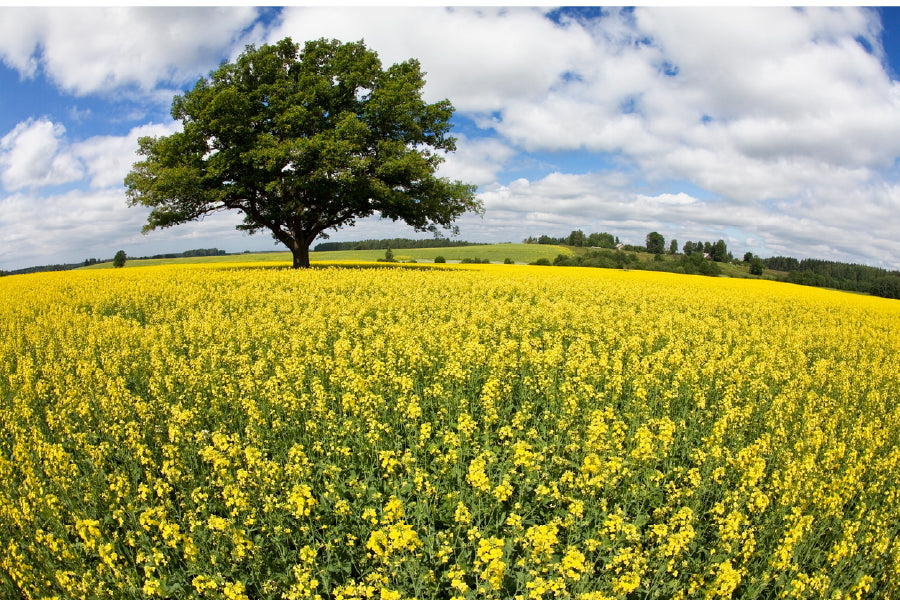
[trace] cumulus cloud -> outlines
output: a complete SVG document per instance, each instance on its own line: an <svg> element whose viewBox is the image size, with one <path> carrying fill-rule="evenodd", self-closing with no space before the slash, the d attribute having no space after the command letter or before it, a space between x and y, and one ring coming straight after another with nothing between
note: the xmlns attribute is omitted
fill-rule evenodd
<svg viewBox="0 0 900 600"><path fill-rule="evenodd" d="M654 179L692 179L716 194L763 200L794 194L803 186L811 186L834 168L863 170L889 167L900 153L900 88L883 69L877 13L863 9L804 8L720 9L639 8L634 11L608 11L602 19L550 21L539 9L427 8L337 9L300 7L286 10L280 27L268 37L363 39L388 63L417 56L427 72L427 91L432 98L450 97L458 109L498 134L508 146L531 152L581 150L622 155ZM789 176L781 172L795 164L804 165Z"/></svg>
<svg viewBox="0 0 900 600"><path fill-rule="evenodd" d="M33 189L81 181L86 181L91 189L121 187L125 176L139 158L137 154L137 141L140 137L168 135L181 128L179 123L149 124L136 127L123 136L94 136L72 145L67 138L64 125L43 118L21 122L0 140L0 182L7 191L15 191L24 188Z"/></svg>
<svg viewBox="0 0 900 600"><path fill-rule="evenodd" d="M900 205L900 185L883 183L862 187L850 184L828 191L823 188L819 197L765 204L735 204L727 199L716 197L701 199L685 192L650 194L635 192L641 185L620 173L608 172L578 175L554 173L535 181L520 178L505 186L495 185L479 193L487 209L483 219L467 216L459 221L464 237L475 239L519 241L530 235L546 234L560 236L579 228L587 233L605 231L618 236L626 243L642 244L648 231L659 231L669 240L713 241L723 238L733 251L742 253L748 250L764 256L789 255L800 258L811 257L854 262L869 256L865 262L894 268L899 244L892 232L896 227L896 215Z"/></svg>
<svg viewBox="0 0 900 600"><path fill-rule="evenodd" d="M90 187L94 189L121 186L125 177L135 162L141 159L136 153L138 139L145 136L154 137L169 135L181 129L180 123L173 123L166 124L148 124L133 128L126 136L95 136L75 145L72 151L83 163L90 177Z"/></svg>
<svg viewBox="0 0 900 600"><path fill-rule="evenodd" d="M493 138L485 138L471 139L462 134L457 137L456 151L445 156L445 162L440 166L438 175L454 180L459 180L476 185L483 185L495 182L504 165L516 154L515 150L500 140Z"/></svg>
<svg viewBox="0 0 900 600"><path fill-rule="evenodd" d="M368 47L377 50L384 66L416 57L426 73L426 94L429 101L450 97L458 111L489 112L502 109L511 99L525 97L538 99L561 80L562 76L576 66L589 61L593 44L591 37L583 28L557 25L545 17L543 11L534 8L406 7L382 8L360 7L335 8L315 7L292 7L284 10L280 26L269 33L269 42L289 36L298 41L324 37L350 41L364 40Z"/></svg>
<svg viewBox="0 0 900 600"><path fill-rule="evenodd" d="M25 77L33 77L40 69L61 88L76 95L110 92L125 87L134 87L146 92L163 85L179 84L204 74L243 40L253 41L260 31L250 28L259 13L252 7L222 7L160 8L122 7L73 8L47 7L34 8L14 7L0 8L0 56L5 64L17 70Z"/></svg>
<svg viewBox="0 0 900 600"><path fill-rule="evenodd" d="M0 181L6 189L12 191L27 187L39 187L66 183L81 179L82 169L77 160L65 151L61 152L66 128L42 118L36 120L30 119L18 125L0 140Z"/></svg>
<svg viewBox="0 0 900 600"><path fill-rule="evenodd" d="M142 235L141 230L150 209L131 208L126 205L121 189L108 188L100 190L75 190L47 197L29 191L0 197L0 262L6 270L35 265L78 262L87 258L110 258L119 249L125 249L129 256L152 255L161 252L160 247L178 251L194 248L223 247L223 239L229 240L229 250L238 251L237 243L256 249L275 249L271 239L261 235L252 237L234 232L240 218L234 213L216 213L199 222Z"/></svg>
<svg viewBox="0 0 900 600"><path fill-rule="evenodd" d="M164 233L154 238L141 237L140 232L150 210L127 207L122 183L132 164L141 158L136 154L138 137L168 135L180 128L178 124L151 124L135 127L125 136L95 136L74 144L67 141L63 125L42 118L21 123L0 140L0 181L6 191L15 193L0 196L0 229L3 241L0 251L0 262L18 267L51 262L70 262L92 256L105 257L112 246L136 249L170 241L197 239L206 241L223 236L222 215L211 218L202 229L194 227ZM42 187L81 182L84 188L57 193L45 193ZM231 231L238 221L231 215L224 219Z"/></svg>

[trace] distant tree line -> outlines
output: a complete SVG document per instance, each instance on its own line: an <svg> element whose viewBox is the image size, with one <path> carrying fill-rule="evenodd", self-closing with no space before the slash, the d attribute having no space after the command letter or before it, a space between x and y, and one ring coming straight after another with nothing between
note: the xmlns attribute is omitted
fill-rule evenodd
<svg viewBox="0 0 900 600"><path fill-rule="evenodd" d="M679 260L673 261L654 260L642 261L635 252L624 250L616 250L599 249L587 251L584 255L558 255L552 262L548 259L539 259L531 264L561 266L572 266L660 271L684 274L697 274L711 276L717 276L721 274L721 269L718 264L700 254L682 255ZM642 252L647 251L641 247Z"/></svg>
<svg viewBox="0 0 900 600"><path fill-rule="evenodd" d="M729 262L733 260L733 256L728 250L726 242L721 239L713 243L708 241L704 242L686 242L682 249L683 253L689 256L693 254L697 254L706 255L715 262Z"/></svg>
<svg viewBox="0 0 900 600"><path fill-rule="evenodd" d="M104 259L92 258L88 258L81 262L73 263L36 266L10 271L0 271L0 276L19 274L26 274L42 272L60 271L71 270L83 267L110 262L114 262L115 258ZM161 259L191 257L212 256L227 255L226 251L215 248L210 248L206 249L196 249L178 253L170 253L139 257L136 259ZM125 252L120 250L117 254L123 266L125 259L134 260L134 257L126 257Z"/></svg>
<svg viewBox="0 0 900 600"><path fill-rule="evenodd" d="M646 252L657 255L667 254L674 255L678 254L678 241L674 239L670 240L667 251L665 237L655 231L647 234L644 246L621 244L618 237L606 232L586 234L581 230L574 230L568 236L556 237L542 235L538 237L530 236L524 239L522 243L531 244L562 245L581 247L616 249L626 252ZM716 262L728 262L733 260L733 255L729 252L725 241L721 239L715 242L689 241L683 245L683 253L689 256L693 254L708 255L708 258Z"/></svg>
<svg viewBox="0 0 900 600"><path fill-rule="evenodd" d="M674 239L670 240L667 251L665 237L655 231L647 234L644 246L621 244L618 237L606 232L586 234L581 230L574 230L568 236L554 237L546 235L530 236L524 239L522 243L531 244L560 245L595 248L616 249L626 252L647 252L652 254L661 255L667 253L671 255L678 254L678 241ZM684 255L701 254L707 254L710 259L716 262L727 262L733 260L733 255L729 252L725 241L721 239L715 242L689 241L684 244L683 251Z"/></svg>
<svg viewBox="0 0 900 600"><path fill-rule="evenodd" d="M887 298L900 299L900 271L888 271L881 268L858 264L812 259L799 260L792 257L777 256L762 260L769 269L787 273L780 280L796 284L837 289L848 291L866 293Z"/></svg>
<svg viewBox="0 0 900 600"><path fill-rule="evenodd" d="M395 238L391 239L385 239L342 242L325 242L317 244L313 249L314 252L360 250L385 250L389 248L396 249L435 248L470 246L484 244L440 238L429 238L416 240L403 238Z"/></svg>
<svg viewBox="0 0 900 600"><path fill-rule="evenodd" d="M205 249L195 249L186 251L179 253L170 253L158 254L150 256L146 256L138 257L139 260L150 259L160 259L183 258L197 257L216 256L220 256L229 254L224 250L220 250L216 248L209 248Z"/></svg>
<svg viewBox="0 0 900 600"><path fill-rule="evenodd" d="M530 244L555 245L564 245L580 247L615 248L619 242L618 238L606 232L586 234L581 230L576 230L564 237L554 237L543 235L536 237L529 236L523 240L523 243Z"/></svg>
<svg viewBox="0 0 900 600"><path fill-rule="evenodd" d="M75 269L83 266L83 263L72 263L70 264L59 264L36 266L8 271L0 271L0 276L10 275L27 274L42 272L62 271Z"/></svg>

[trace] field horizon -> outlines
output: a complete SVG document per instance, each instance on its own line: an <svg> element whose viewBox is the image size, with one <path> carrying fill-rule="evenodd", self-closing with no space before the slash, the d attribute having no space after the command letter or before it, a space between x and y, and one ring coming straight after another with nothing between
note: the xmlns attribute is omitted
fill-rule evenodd
<svg viewBox="0 0 900 600"><path fill-rule="evenodd" d="M449 262L458 262L467 258L487 259L494 263L502 263L507 257L518 264L526 264L542 258L551 260L560 254L571 255L573 250L562 246L513 243L502 243L438 248L392 249L395 260L399 262L412 260L433 261L437 256L442 256ZM165 265L166 264L189 264L243 262L285 263L292 264L291 252L274 250L269 252L254 252L214 256L162 259L128 259L124 267ZM344 250L340 251L310 251L310 262L332 262L339 261L358 262L362 261L373 262L385 257L385 250ZM79 268L83 269L100 269L113 268L111 261Z"/></svg>

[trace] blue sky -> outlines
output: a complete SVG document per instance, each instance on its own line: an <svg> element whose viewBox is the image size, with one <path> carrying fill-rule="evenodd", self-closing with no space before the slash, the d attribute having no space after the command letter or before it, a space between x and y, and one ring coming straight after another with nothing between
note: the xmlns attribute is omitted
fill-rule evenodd
<svg viewBox="0 0 900 600"><path fill-rule="evenodd" d="M606 231L637 245L653 230L680 242L725 239L732 252L834 259L900 270L900 9L763 7L746 9L645 7L621 10L460 7L333 8L301 7L0 8L0 270L109 257L122 248L132 257L212 246L231 251L280 249L269 235L237 232L238 214L220 213L199 222L141 235L148 211L127 206L122 181L134 160L139 135L167 135L179 127L168 115L172 98L245 47L291 37L297 42L321 37L365 41L387 64L418 57L426 74L426 100L451 99L458 147L441 168L444 175L476 184L487 212L459 219L460 239L488 242L520 241L530 235ZM372 218L332 234L332 241L418 235L406 225Z"/></svg>

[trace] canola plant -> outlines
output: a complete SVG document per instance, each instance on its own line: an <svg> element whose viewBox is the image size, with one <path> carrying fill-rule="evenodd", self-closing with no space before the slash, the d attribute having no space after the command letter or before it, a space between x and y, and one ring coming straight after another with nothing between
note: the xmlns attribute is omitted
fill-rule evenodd
<svg viewBox="0 0 900 600"><path fill-rule="evenodd" d="M896 598L900 579L900 302L763 281L716 279L644 272L512 266L289 269L217 265L53 273L0 278L0 598L447 599Z"/></svg>

